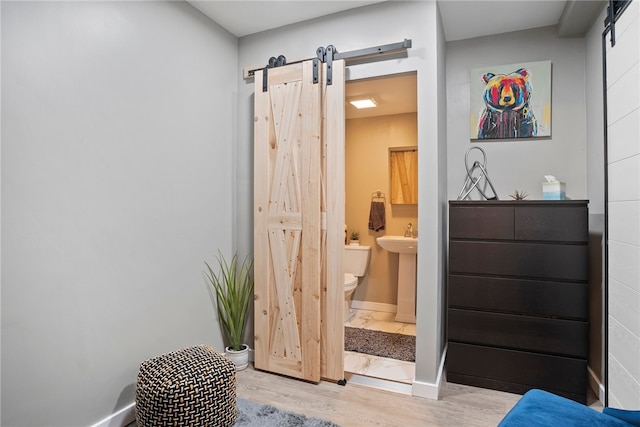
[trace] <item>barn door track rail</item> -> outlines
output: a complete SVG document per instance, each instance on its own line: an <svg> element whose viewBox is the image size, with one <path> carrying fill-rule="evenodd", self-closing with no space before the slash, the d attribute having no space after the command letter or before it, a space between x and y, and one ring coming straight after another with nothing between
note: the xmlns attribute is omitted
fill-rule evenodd
<svg viewBox="0 0 640 427"><path fill-rule="evenodd" d="M609 0L607 10L607 14L604 21L605 29L605 33L610 31L610 39L611 47L615 46L616 39L615 26L616 23L621 14L623 13L630 4L632 0Z"/></svg>
<svg viewBox="0 0 640 427"><path fill-rule="evenodd" d="M353 65L356 61L359 62L365 60L377 60L376 57L381 57L380 61L389 55L395 54L403 52L412 47L412 39L406 39L400 42L377 46L340 53L332 44L326 47L318 47L316 51L316 57L291 62L288 64L294 64L309 60L313 61L314 76L313 77L314 83L318 83L318 67L320 62L327 64L327 85L332 85L332 64L334 60L344 59L346 65ZM263 70L263 91L267 92L268 82L268 69L277 67L287 65L287 61L285 55L280 55L277 57L271 57L268 61L267 65L258 67L249 68L245 68L243 74L244 79L250 79L254 77L256 71Z"/></svg>

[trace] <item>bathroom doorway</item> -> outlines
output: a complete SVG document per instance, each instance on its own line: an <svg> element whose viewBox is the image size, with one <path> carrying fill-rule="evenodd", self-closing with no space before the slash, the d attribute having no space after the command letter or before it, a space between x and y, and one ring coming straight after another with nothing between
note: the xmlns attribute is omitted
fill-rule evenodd
<svg viewBox="0 0 640 427"><path fill-rule="evenodd" d="M344 327L362 330L355 335L366 334L371 330L380 331L375 340L380 340L379 348L349 351L345 342L345 375L349 381L383 387L410 394L415 372L415 324L394 321L397 299L398 254L388 252L377 245L375 238L385 235L403 235L409 223L417 231L418 204L391 204L389 153L394 147L417 147L417 72L411 72L358 80L347 81L345 91L345 217L348 234L358 231L361 245L371 246L371 259L367 274L362 278L352 297L353 316ZM378 201L382 195L385 204L385 230L374 231L369 229L369 213L373 195ZM405 348L396 354L393 347L406 346L406 340L398 335L407 335L413 338L413 361L407 360ZM349 102L361 99L372 99L376 107L357 109Z"/></svg>

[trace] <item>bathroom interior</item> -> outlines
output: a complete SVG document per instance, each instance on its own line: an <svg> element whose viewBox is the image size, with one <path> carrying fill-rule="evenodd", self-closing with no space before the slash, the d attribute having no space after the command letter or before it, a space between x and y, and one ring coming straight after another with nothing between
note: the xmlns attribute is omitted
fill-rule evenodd
<svg viewBox="0 0 640 427"><path fill-rule="evenodd" d="M355 258L369 256L368 262L364 261L366 268L354 291L346 292L348 311L345 315L345 326L349 328L377 330L390 333L415 336L415 267L418 228L417 179L417 85L416 72L346 82L345 195L346 245L345 272L349 272L349 250ZM415 361L399 360L351 351L345 346L345 375L349 381L411 394L411 384L414 378ZM377 239L383 236L411 237L412 253L406 254L384 249ZM384 228L377 231L370 229L371 206L375 202L384 204ZM350 100L372 98L377 107L362 109L352 107ZM353 231L359 234L359 248L354 248L349 240ZM396 166L400 158L407 176L398 177ZM398 302L403 300L410 314L401 316ZM401 289L399 294L399 283L409 281L408 290Z"/></svg>

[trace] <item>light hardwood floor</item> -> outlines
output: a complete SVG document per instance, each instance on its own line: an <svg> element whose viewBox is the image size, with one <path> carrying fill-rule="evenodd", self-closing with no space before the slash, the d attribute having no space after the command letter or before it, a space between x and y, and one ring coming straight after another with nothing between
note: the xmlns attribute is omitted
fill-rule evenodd
<svg viewBox="0 0 640 427"><path fill-rule="evenodd" d="M455 384L446 384L441 391L441 400L431 400L349 383L345 387L329 382L312 384L256 370L251 366L247 369L237 373L237 396L314 417L332 421L343 427L376 426L392 427L397 426L445 426L449 427L472 426L484 427L495 426L513 406L521 396L508 393Z"/></svg>
<svg viewBox="0 0 640 427"><path fill-rule="evenodd" d="M520 395L450 383L445 383L441 390L440 399L436 401L349 383L344 386L329 382L309 383L257 370L250 364L246 370L237 373L236 383L238 396L285 410L300 413L313 417L332 421L342 427L368 427L372 426L391 427L487 427L496 426L519 399ZM601 411L602 405L591 392L588 403L591 408ZM135 427L137 423L133 422L128 427Z"/></svg>

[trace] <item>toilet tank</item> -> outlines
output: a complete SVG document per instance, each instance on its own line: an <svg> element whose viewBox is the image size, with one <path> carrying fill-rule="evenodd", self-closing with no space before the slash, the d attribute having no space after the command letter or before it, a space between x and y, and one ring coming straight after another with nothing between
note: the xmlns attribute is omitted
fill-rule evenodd
<svg viewBox="0 0 640 427"><path fill-rule="evenodd" d="M358 277L363 277L366 273L370 258L371 248L370 246L358 245L347 245L345 248L345 252L343 261L344 271L346 273L350 273Z"/></svg>

